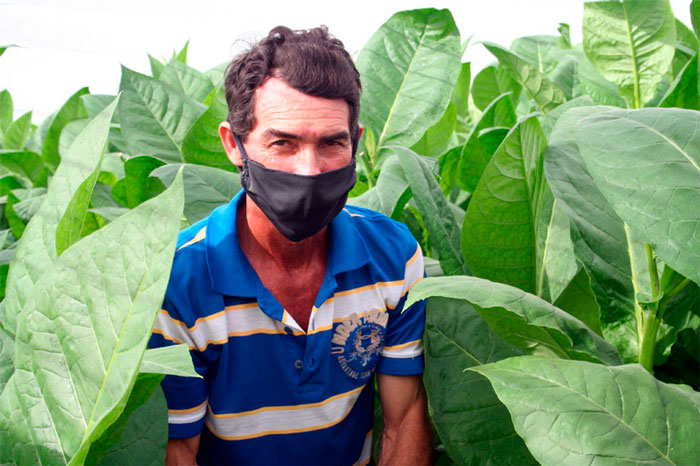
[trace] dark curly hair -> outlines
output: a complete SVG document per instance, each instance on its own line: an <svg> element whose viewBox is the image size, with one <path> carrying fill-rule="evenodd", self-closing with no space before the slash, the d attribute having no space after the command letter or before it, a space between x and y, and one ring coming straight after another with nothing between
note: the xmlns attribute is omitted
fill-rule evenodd
<svg viewBox="0 0 700 466"><path fill-rule="evenodd" d="M227 118L232 130L244 141L256 123L254 114L255 90L262 85L266 78L272 76L280 78L291 87L308 95L327 98L342 98L348 103L350 110L349 128L353 129L358 123L361 88L360 75L341 41L330 35L327 28L323 26L308 30L292 30L281 25L271 30L268 35L247 51L236 56L227 67L225 75L225 94L229 110Z"/></svg>

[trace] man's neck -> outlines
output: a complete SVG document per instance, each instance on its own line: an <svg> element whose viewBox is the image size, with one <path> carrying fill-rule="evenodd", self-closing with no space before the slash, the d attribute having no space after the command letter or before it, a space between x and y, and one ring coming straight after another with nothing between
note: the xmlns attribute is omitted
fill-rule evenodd
<svg viewBox="0 0 700 466"><path fill-rule="evenodd" d="M324 264L327 256L327 226L315 235L297 242L293 242L281 234L255 203L246 198L237 215L237 229L242 250L249 260L253 259L257 263L267 263L274 266L280 270L294 271L303 270L316 261L322 260Z"/></svg>

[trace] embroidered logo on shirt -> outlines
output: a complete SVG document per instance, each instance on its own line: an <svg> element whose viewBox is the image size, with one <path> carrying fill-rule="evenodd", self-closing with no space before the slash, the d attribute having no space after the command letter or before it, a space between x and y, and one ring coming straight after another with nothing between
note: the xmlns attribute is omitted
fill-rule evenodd
<svg viewBox="0 0 700 466"><path fill-rule="evenodd" d="M341 369L349 376L357 380L366 380L371 376L384 346L386 325L389 317L388 313L374 309L361 316L354 313L344 319L336 328L332 340L332 354L336 354Z"/></svg>

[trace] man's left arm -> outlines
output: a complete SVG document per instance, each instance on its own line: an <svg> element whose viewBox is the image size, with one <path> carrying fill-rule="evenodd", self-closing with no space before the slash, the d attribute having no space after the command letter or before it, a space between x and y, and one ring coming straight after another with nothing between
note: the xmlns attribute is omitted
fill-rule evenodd
<svg viewBox="0 0 700 466"><path fill-rule="evenodd" d="M377 373L377 381L383 413L384 427L379 465L427 465L431 463L432 449L432 435L426 407L426 397L421 375L399 376Z"/></svg>

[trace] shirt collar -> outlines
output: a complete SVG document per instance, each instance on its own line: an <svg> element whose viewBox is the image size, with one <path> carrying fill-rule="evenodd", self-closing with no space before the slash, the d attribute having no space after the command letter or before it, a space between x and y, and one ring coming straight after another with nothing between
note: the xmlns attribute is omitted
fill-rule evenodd
<svg viewBox="0 0 700 466"><path fill-rule="evenodd" d="M240 247L237 234L236 219L237 211L244 201L245 191L241 190L227 205L215 209L209 217L206 236L206 256L211 284L216 291L224 295L240 297L256 297L260 280ZM334 275L359 268L366 264L369 258L365 244L354 224L353 218L347 209L343 209L329 224L328 272Z"/></svg>

